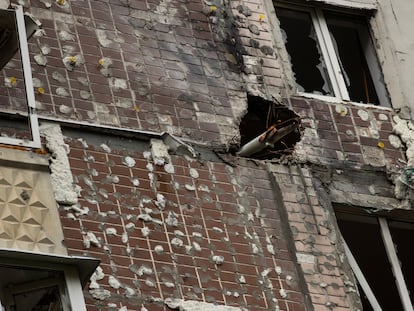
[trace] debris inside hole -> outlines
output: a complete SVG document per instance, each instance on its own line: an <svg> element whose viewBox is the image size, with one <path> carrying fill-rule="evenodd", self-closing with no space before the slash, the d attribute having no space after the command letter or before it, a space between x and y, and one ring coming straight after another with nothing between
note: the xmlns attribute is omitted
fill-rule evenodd
<svg viewBox="0 0 414 311"><path fill-rule="evenodd" d="M300 129L300 119L294 112L285 106L272 101L266 100L260 97L252 96L248 96L248 112L243 118L240 124L241 147L237 153L237 155L245 157L250 157L258 159L267 159L280 158L284 156L289 155L293 152L295 144L299 141L301 136Z"/></svg>

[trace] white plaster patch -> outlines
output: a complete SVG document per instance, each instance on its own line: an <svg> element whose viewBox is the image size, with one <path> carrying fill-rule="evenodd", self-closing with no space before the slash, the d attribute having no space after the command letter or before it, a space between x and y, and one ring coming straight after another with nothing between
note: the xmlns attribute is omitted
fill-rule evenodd
<svg viewBox="0 0 414 311"><path fill-rule="evenodd" d="M149 287L155 287L155 283L152 279L148 278L145 280L145 284Z"/></svg>
<svg viewBox="0 0 414 311"><path fill-rule="evenodd" d="M395 135L392 134L388 136L389 141L392 146L397 149L399 149L402 145L402 143L399 137Z"/></svg>
<svg viewBox="0 0 414 311"><path fill-rule="evenodd" d="M34 56L34 58L37 64L41 66L45 66L47 63L47 57L41 54L38 54Z"/></svg>
<svg viewBox="0 0 414 311"><path fill-rule="evenodd" d="M195 190L195 186L194 185L186 184L185 183L185 188L189 191L194 191Z"/></svg>
<svg viewBox="0 0 414 311"><path fill-rule="evenodd" d="M121 240L124 244L128 243L129 239L128 234L127 232L123 232L122 237L121 235Z"/></svg>
<svg viewBox="0 0 414 311"><path fill-rule="evenodd" d="M200 252L202 249L199 243L196 242L192 242L193 248L195 251Z"/></svg>
<svg viewBox="0 0 414 311"><path fill-rule="evenodd" d="M174 226L174 227L178 226L178 218L177 220L178 215L175 213L171 211L170 210L166 219L165 218L165 223L170 226Z"/></svg>
<svg viewBox="0 0 414 311"><path fill-rule="evenodd" d="M282 298L287 298L287 294L285 290L286 289L281 289L280 288L279 293Z"/></svg>
<svg viewBox="0 0 414 311"><path fill-rule="evenodd" d="M72 113L73 109L73 108L66 105L60 105L59 107L59 111L64 114L68 114Z"/></svg>
<svg viewBox="0 0 414 311"><path fill-rule="evenodd" d="M145 222L149 222L153 220L152 216L148 214L142 214L138 215L138 219L140 220L143 220Z"/></svg>
<svg viewBox="0 0 414 311"><path fill-rule="evenodd" d="M97 289L93 289L89 291L92 296L96 299L101 300L105 300L105 299L110 297L111 295L110 291L109 291L105 289L99 288Z"/></svg>
<svg viewBox="0 0 414 311"><path fill-rule="evenodd" d="M154 248L155 253L160 254L158 255L163 254L164 250L163 246L159 245L156 245Z"/></svg>
<svg viewBox="0 0 414 311"><path fill-rule="evenodd" d="M108 283L111 287L115 289L119 289L121 285L121 284L114 276L110 275L108 279Z"/></svg>
<svg viewBox="0 0 414 311"><path fill-rule="evenodd" d="M125 156L122 161L123 164L130 168L134 167L136 163L136 162L133 158L129 156Z"/></svg>
<svg viewBox="0 0 414 311"><path fill-rule="evenodd" d="M110 80L110 84L114 91L125 90L128 88L128 85L126 80L125 79L115 78L111 78Z"/></svg>
<svg viewBox="0 0 414 311"><path fill-rule="evenodd" d="M103 143L100 145L100 146L104 152L109 153L111 153L112 150L111 149L109 146Z"/></svg>
<svg viewBox="0 0 414 311"><path fill-rule="evenodd" d="M199 178L199 174L197 170L193 168L191 168L189 174L190 172L190 176L195 179Z"/></svg>
<svg viewBox="0 0 414 311"><path fill-rule="evenodd" d="M146 227L141 228L141 233L143 237L148 237L150 234L150 230L149 228L145 226Z"/></svg>
<svg viewBox="0 0 414 311"><path fill-rule="evenodd" d="M181 247L183 245L183 241L180 239L176 237L172 239L171 242L172 245L177 247Z"/></svg>
<svg viewBox="0 0 414 311"><path fill-rule="evenodd" d="M388 121L388 116L386 114L380 113L378 116L379 120L382 121Z"/></svg>
<svg viewBox="0 0 414 311"><path fill-rule="evenodd" d="M106 232L107 235L115 235L117 234L117 230L114 228L106 228L105 232Z"/></svg>
<svg viewBox="0 0 414 311"><path fill-rule="evenodd" d="M242 309L237 307L219 305L212 303L203 302L190 300L177 299L173 298L168 298L163 301L168 307L175 310L184 311L242 311Z"/></svg>
<svg viewBox="0 0 414 311"><path fill-rule="evenodd" d="M347 106L346 108L344 105L338 104L335 107L336 114L337 113L341 115L341 116L345 116L348 112Z"/></svg>
<svg viewBox="0 0 414 311"><path fill-rule="evenodd" d="M359 117L364 121L368 121L369 119L369 113L367 111L360 109L359 109L357 113L358 113Z"/></svg>
<svg viewBox="0 0 414 311"><path fill-rule="evenodd" d="M144 151L143 153L143 157L148 160L150 160L152 155L151 156L151 152L149 151Z"/></svg>
<svg viewBox="0 0 414 311"><path fill-rule="evenodd" d="M160 210L164 210L166 206L166 199L163 194L157 193L156 198L155 204Z"/></svg>
<svg viewBox="0 0 414 311"><path fill-rule="evenodd" d="M166 163L164 166L165 173L166 172L170 174L174 174L175 173L175 169L173 165L170 163Z"/></svg>
<svg viewBox="0 0 414 311"><path fill-rule="evenodd" d="M296 256L299 263L307 263L314 264L316 260L314 255L302 253L296 253Z"/></svg>
<svg viewBox="0 0 414 311"><path fill-rule="evenodd" d="M218 265L221 265L224 261L224 257L220 255L214 255L212 258L213 262Z"/></svg>
<svg viewBox="0 0 414 311"><path fill-rule="evenodd" d="M156 139L151 139L150 143L151 149L151 154L155 164L158 165L164 165L164 169L165 167L165 163L170 163L171 161L170 155L169 155L168 151L168 147L162 140Z"/></svg>
<svg viewBox="0 0 414 311"><path fill-rule="evenodd" d="M101 267L99 266L98 266L90 278L90 282L89 287L91 289L95 289L99 288L99 283L98 285L97 281L102 280L105 276Z"/></svg>
<svg viewBox="0 0 414 311"><path fill-rule="evenodd" d="M41 135L45 138L47 147L52 154L50 166L51 174L51 181L54 192L55 199L59 203L67 205L74 205L78 203L78 199L79 193L78 189L74 186L74 182L68 158L69 148L64 142L63 136L59 125L51 123L42 123L40 127Z"/></svg>
<svg viewBox="0 0 414 311"><path fill-rule="evenodd" d="M144 265L142 265L136 272L137 275L140 276L147 275L151 275L153 274L153 270L150 268Z"/></svg>
<svg viewBox="0 0 414 311"><path fill-rule="evenodd" d="M89 249L92 245L97 247L101 247L101 243L100 242L93 232L87 232L87 233L83 238L84 247L87 249Z"/></svg>

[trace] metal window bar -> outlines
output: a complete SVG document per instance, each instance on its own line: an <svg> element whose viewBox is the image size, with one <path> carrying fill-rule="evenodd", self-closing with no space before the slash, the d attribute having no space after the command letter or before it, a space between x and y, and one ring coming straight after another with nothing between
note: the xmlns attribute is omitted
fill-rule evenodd
<svg viewBox="0 0 414 311"><path fill-rule="evenodd" d="M382 311L382 309L379 304L379 303L372 290L368 283L359 266L355 259L346 242L342 237L342 240L347 258L350 265L354 273L357 280L360 285L373 309L373 310L378 311Z"/></svg>
<svg viewBox="0 0 414 311"><path fill-rule="evenodd" d="M391 264L396 284L402 303L403 307L405 311L413 311L413 306L410 299L409 294L403 275L400 264L391 235L386 218L378 218L381 231L382 237L385 247L389 261Z"/></svg>
<svg viewBox="0 0 414 311"><path fill-rule="evenodd" d="M314 22L315 31L316 31L318 38L327 67L331 82L334 89L335 95L343 100L350 100L350 99L343 75L341 69L336 51L335 50L329 30L327 26L325 18L321 9L315 8L311 15Z"/></svg>
<svg viewBox="0 0 414 311"><path fill-rule="evenodd" d="M38 120L35 107L35 100L29 53L24 15L22 6L16 4L15 9L15 13L17 26L18 38L22 62L26 95L28 112L28 117L29 125L32 137L32 140L4 137L0 137L0 143L23 146L33 148L40 148L41 144Z"/></svg>

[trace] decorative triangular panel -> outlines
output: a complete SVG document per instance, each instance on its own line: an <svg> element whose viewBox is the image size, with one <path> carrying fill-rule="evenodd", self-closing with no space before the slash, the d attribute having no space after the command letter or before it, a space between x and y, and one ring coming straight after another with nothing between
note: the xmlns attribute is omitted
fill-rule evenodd
<svg viewBox="0 0 414 311"><path fill-rule="evenodd" d="M14 176L13 180L13 184L15 187L26 188L24 189L29 189L33 188L34 182L36 180L35 178L37 174L33 174L33 172L29 172L29 173L24 170L19 170Z"/></svg>
<svg viewBox="0 0 414 311"><path fill-rule="evenodd" d="M29 205L24 212L21 219L21 222L28 224L38 225L40 226L43 224L45 217L48 213L47 210L42 209L38 208L31 208Z"/></svg>
<svg viewBox="0 0 414 311"><path fill-rule="evenodd" d="M5 232L1 232L0 235L0 239L4 239L9 240L12 238Z"/></svg>
<svg viewBox="0 0 414 311"><path fill-rule="evenodd" d="M31 197L28 203L28 205L32 206L33 207L43 208L47 209L48 207L43 203L41 198L39 198L38 193L34 193Z"/></svg>
<svg viewBox="0 0 414 311"><path fill-rule="evenodd" d="M10 186L11 184L11 176L10 171L4 169L0 167L0 186Z"/></svg>
<svg viewBox="0 0 414 311"><path fill-rule="evenodd" d="M37 243L52 245L55 243L49 239L50 238L44 237L36 242L39 242Z"/></svg>
<svg viewBox="0 0 414 311"><path fill-rule="evenodd" d="M0 187L0 203L5 202L6 202L8 195L8 193L10 190L9 186L8 188L4 187Z"/></svg>
<svg viewBox="0 0 414 311"><path fill-rule="evenodd" d="M48 172L43 170L20 169L18 166L14 167L0 167L0 247L14 248L20 250L44 252L56 254L68 254L62 243L63 239L63 234L60 222L59 215L50 181L50 176ZM16 155L17 160L20 154Z"/></svg>
<svg viewBox="0 0 414 311"><path fill-rule="evenodd" d="M18 205L9 203L6 203L4 207L0 212L1 218L2 219L13 222L20 223L24 212L25 210L25 206Z"/></svg>
<svg viewBox="0 0 414 311"><path fill-rule="evenodd" d="M13 187L9 193L8 192L7 202L19 205L26 205L26 203L22 195L22 191L20 189Z"/></svg>
<svg viewBox="0 0 414 311"><path fill-rule="evenodd" d="M17 240L18 240L26 242L34 242L32 238L31 238L27 235L23 235L17 238Z"/></svg>
<svg viewBox="0 0 414 311"><path fill-rule="evenodd" d="M1 219L4 221L15 223L20 223L20 220L13 215L8 215L3 218Z"/></svg>

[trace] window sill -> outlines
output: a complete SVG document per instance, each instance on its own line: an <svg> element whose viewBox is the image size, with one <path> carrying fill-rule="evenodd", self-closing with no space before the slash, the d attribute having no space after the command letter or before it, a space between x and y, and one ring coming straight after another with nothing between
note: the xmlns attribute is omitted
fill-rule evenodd
<svg viewBox="0 0 414 311"><path fill-rule="evenodd" d="M394 110L390 107L386 107L378 105L361 103L343 100L339 98L330 96L321 95L309 93L299 92L298 92L292 96L294 96L303 97L312 99L316 99L324 102L331 103L335 103L339 104L350 105L360 108L374 108L380 110L388 111L392 111Z"/></svg>

